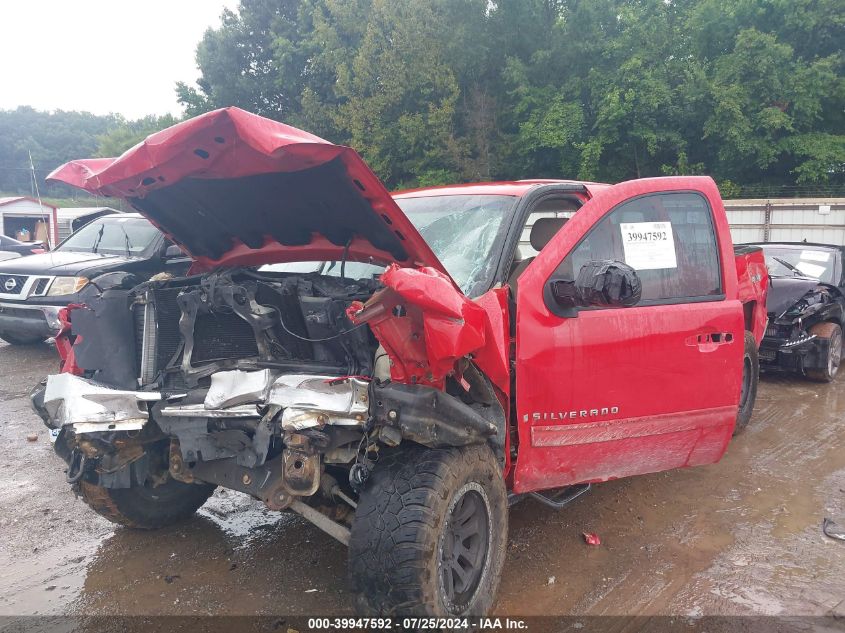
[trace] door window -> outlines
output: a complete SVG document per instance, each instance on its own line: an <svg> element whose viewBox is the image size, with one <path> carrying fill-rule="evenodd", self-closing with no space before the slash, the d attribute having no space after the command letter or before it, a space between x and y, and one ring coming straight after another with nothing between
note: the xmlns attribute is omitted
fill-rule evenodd
<svg viewBox="0 0 845 633"><path fill-rule="evenodd" d="M558 267L555 274L555 278L574 280L583 265L590 260L615 260L624 262L636 270L642 282L642 303L651 302L665 303L697 298L718 297L722 294L720 265L711 210L705 198L697 193L663 193L643 196L622 203L605 216L582 240Z"/></svg>

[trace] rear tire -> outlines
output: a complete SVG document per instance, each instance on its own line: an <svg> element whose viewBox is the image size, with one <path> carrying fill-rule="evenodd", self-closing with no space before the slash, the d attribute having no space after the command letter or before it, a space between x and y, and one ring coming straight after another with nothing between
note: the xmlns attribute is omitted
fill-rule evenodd
<svg viewBox="0 0 845 633"><path fill-rule="evenodd" d="M47 339L43 337L23 337L8 333L0 333L0 338L11 345L18 346L28 346L42 343Z"/></svg>
<svg viewBox="0 0 845 633"><path fill-rule="evenodd" d="M83 480L80 487L82 497L86 504L96 512L110 521L130 528L150 530L164 527L189 518L202 506L215 490L215 486L204 484L188 484L171 479L163 484L153 487L148 484L121 489L101 487Z"/></svg>
<svg viewBox="0 0 845 633"><path fill-rule="evenodd" d="M809 380L828 383L833 381L838 373L841 360L842 350L842 329L838 324L830 322L825 322L814 325L809 329L809 333L828 340L828 353L824 367L820 368L806 369L804 373Z"/></svg>
<svg viewBox="0 0 845 633"><path fill-rule="evenodd" d="M742 382L737 418L733 434L735 436L742 432L747 426L751 418L756 398L759 379L759 360L756 340L751 332L745 330L744 341Z"/></svg>
<svg viewBox="0 0 845 633"><path fill-rule="evenodd" d="M362 615L413 615L443 617L484 615L492 608L504 561L507 542L507 495L500 467L488 445L478 445L463 448L432 449L416 446L386 455L380 460L360 497L351 531L349 554L350 583L356 609Z"/></svg>

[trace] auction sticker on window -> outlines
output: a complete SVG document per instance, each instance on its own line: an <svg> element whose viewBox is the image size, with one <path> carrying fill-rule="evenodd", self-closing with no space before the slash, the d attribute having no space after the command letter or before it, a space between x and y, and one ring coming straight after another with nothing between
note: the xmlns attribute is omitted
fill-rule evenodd
<svg viewBox="0 0 845 633"><path fill-rule="evenodd" d="M828 262L830 259L831 252L822 251L802 250L800 254L800 260L819 262Z"/></svg>
<svg viewBox="0 0 845 633"><path fill-rule="evenodd" d="M810 263L803 261L799 261L795 266L799 271L811 277L818 279L823 275L826 269L824 266Z"/></svg>
<svg viewBox="0 0 845 633"><path fill-rule="evenodd" d="M677 268L677 263L672 226L670 222L642 222L638 223L620 223L625 260L628 265L637 270L648 270Z"/></svg>

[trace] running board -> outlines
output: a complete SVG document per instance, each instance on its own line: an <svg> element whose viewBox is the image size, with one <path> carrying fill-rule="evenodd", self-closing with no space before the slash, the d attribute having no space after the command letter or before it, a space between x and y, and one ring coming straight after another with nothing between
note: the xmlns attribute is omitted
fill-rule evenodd
<svg viewBox="0 0 845 633"><path fill-rule="evenodd" d="M585 493L590 489L591 485L587 483L585 484L579 484L541 492L534 492L522 494L510 494L508 498L508 507L512 506L527 497L530 497L543 504L555 510L560 510Z"/></svg>

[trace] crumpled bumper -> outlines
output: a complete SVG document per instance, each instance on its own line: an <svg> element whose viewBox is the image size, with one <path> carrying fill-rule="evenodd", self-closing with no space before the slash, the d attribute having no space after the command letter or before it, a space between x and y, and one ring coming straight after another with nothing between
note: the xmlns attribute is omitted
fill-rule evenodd
<svg viewBox="0 0 845 633"><path fill-rule="evenodd" d="M758 353L761 364L767 368L778 368L793 371L808 367L823 366L826 362L828 347L828 341L806 332L801 333L788 339L767 336L763 338Z"/></svg>
<svg viewBox="0 0 845 633"><path fill-rule="evenodd" d="M41 406L36 405L49 428L58 429L71 424L77 433L86 433L104 431L124 431L141 429L149 419L148 403L162 400L162 395L157 392L128 391L115 389L69 373L63 373L48 376Z"/></svg>
<svg viewBox="0 0 845 633"><path fill-rule="evenodd" d="M234 370L215 373L203 403L182 405L178 402L188 394L175 394L167 397L167 404L157 409L158 415L169 418L260 418L281 412L281 425L284 430L298 430L329 425L362 426L368 417L368 393L369 381L355 377L320 376L300 374L279 374L269 370L251 371ZM69 373L48 376L42 398L33 394L33 405L48 427L57 430L69 425L77 433L139 430L148 422L152 405L163 400L164 396L160 392L131 391L115 389Z"/></svg>

